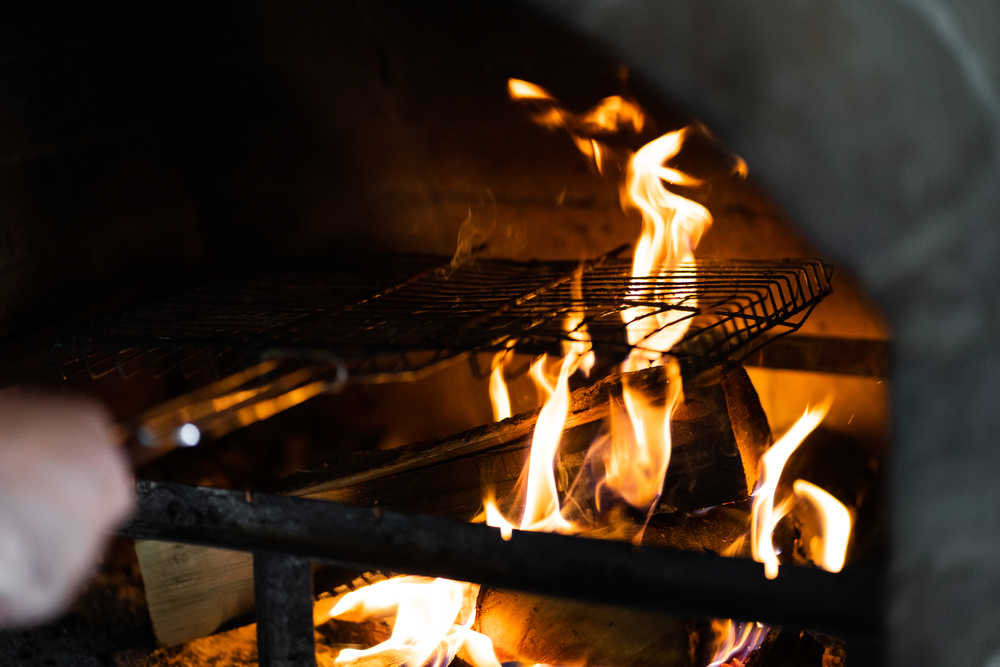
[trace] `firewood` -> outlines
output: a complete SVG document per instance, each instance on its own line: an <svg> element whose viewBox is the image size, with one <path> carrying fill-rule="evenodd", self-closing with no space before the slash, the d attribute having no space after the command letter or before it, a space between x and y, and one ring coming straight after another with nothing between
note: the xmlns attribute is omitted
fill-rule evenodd
<svg viewBox="0 0 1000 667"><path fill-rule="evenodd" d="M751 654L745 663L745 667L842 667L846 664L847 652L842 641L832 637L788 628L772 627L758 650Z"/></svg>
<svg viewBox="0 0 1000 667"><path fill-rule="evenodd" d="M490 637L500 662L515 661L567 665L604 665L610 667L674 667L695 665L713 636L706 622L616 607L563 600L498 589L482 588L479 594L474 629Z"/></svg>
<svg viewBox="0 0 1000 667"><path fill-rule="evenodd" d="M538 411L534 410L444 439L412 445L387 452L370 452L291 477L281 490L293 495L468 519L480 509L484 485L494 485L500 497L510 492L522 470ZM723 364L705 369L683 368L684 400L675 413L672 425L673 452L660 507L680 511L714 506L746 498L757 480L757 462L771 439L766 419L746 372L736 364ZM235 616L252 610L252 580L246 554L219 551L213 555L214 571L208 572L199 561L208 549L148 541L137 550L158 641L169 644L189 640L213 632L220 625L219 607ZM585 449L602 429L602 421L610 412L610 401L621 395L622 375L614 375L573 393L559 464L570 479L582 462ZM660 367L633 373L629 384L650 396L665 396L666 373ZM219 566L231 557L234 571L226 576L225 591L218 590ZM181 581L188 592L181 599L171 593ZM187 559L186 550L198 556ZM196 592L204 587L204 597Z"/></svg>
<svg viewBox="0 0 1000 667"><path fill-rule="evenodd" d="M480 509L484 486L494 487L500 497L512 489L526 462L538 409L446 438L383 452L379 464L357 471L355 461L338 461L290 477L281 489L289 494L468 519ZM673 452L660 504L672 510L692 510L745 499L757 480L757 461L770 443L770 431L755 392L743 368L732 364L722 364L706 369L684 369L684 399L672 419ZM570 480L582 462L584 452L601 430L612 400L621 400L622 375L616 374L572 393L569 414L561 442L559 467L566 469ZM666 375L662 367L631 373L630 385L650 397L664 397Z"/></svg>

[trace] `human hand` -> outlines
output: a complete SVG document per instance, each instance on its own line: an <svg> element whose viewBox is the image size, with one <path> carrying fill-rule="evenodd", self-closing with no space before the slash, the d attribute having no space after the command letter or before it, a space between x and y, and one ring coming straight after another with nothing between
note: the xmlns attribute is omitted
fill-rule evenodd
<svg viewBox="0 0 1000 667"><path fill-rule="evenodd" d="M72 600L78 588L102 554L109 532L131 512L135 502L130 467L111 429L109 414L99 405L87 399L28 394L15 390L0 391L0 627L28 625L45 621L60 613Z"/></svg>

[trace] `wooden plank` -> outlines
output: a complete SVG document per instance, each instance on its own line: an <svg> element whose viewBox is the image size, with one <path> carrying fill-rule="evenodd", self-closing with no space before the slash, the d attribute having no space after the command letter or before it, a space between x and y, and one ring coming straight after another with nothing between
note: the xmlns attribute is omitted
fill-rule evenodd
<svg viewBox="0 0 1000 667"><path fill-rule="evenodd" d="M251 612L254 608L253 565L251 553L157 541L137 540L135 546L146 592L149 611L154 631L159 642L166 645L172 645L210 634L235 617Z"/></svg>

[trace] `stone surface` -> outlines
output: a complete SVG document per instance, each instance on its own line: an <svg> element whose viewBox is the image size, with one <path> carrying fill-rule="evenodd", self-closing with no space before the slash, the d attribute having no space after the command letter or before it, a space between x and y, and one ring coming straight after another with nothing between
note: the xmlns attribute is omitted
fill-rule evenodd
<svg viewBox="0 0 1000 667"><path fill-rule="evenodd" d="M802 225L802 229L841 264L853 268L888 315L895 334L894 413L895 442L891 460L893 547L889 665L994 665L1000 645L1000 512L1000 449L995 445L1000 427L1000 320L998 316L1000 228L1000 13L994 3L971 0L845 0L820 4L789 0L759 5L729 0L658 2L654 0L533 0L528 3L584 31L610 47L663 92L695 113L747 160L751 170Z"/></svg>

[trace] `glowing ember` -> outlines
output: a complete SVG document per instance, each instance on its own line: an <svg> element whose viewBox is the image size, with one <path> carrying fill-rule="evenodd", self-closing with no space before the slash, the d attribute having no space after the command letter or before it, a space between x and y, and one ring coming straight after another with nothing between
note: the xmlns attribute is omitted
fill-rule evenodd
<svg viewBox="0 0 1000 667"><path fill-rule="evenodd" d="M799 420L762 456L760 477L753 493L751 527L751 550L754 560L764 563L766 578L773 579L778 575L778 560L772 541L772 534L777 523L791 506L786 502L776 510L774 506L775 494L782 471L789 457L809 434L816 428L826 415L832 402L832 396L828 398L815 408L808 408Z"/></svg>
<svg viewBox="0 0 1000 667"><path fill-rule="evenodd" d="M844 565L852 527L851 514L843 504L823 489L804 480L799 479L794 482L793 489L796 495L807 500L816 510L820 518L821 536L813 536L808 546L811 559L823 569L833 572L839 572Z"/></svg>
<svg viewBox="0 0 1000 667"><path fill-rule="evenodd" d="M742 665L751 652L757 649L766 637L768 628L760 623L737 623L731 620L715 619L712 623L712 628L715 635L716 648L712 660L707 667L720 667L724 665Z"/></svg>
<svg viewBox="0 0 1000 667"><path fill-rule="evenodd" d="M473 584L442 579L407 576L382 581L347 594L328 611L318 611L317 624L330 619L353 621L385 619L393 626L389 640L368 649L343 649L336 659L335 665L350 665L375 656L390 656L393 665L445 667L465 644L475 667L499 667L488 638L470 629L475 619L475 607L479 586Z"/></svg>

